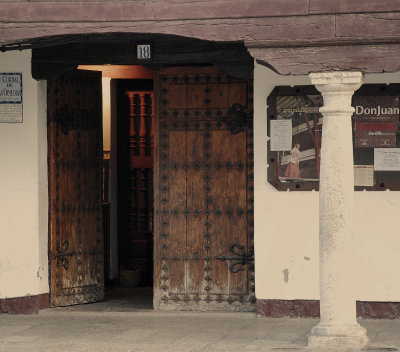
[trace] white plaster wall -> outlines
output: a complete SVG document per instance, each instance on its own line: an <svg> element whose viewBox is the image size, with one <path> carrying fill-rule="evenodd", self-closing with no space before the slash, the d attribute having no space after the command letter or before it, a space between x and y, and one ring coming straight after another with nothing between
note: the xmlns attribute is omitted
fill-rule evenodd
<svg viewBox="0 0 400 352"><path fill-rule="evenodd" d="M359 247L359 264L358 268L359 272L359 286L358 299L365 301L400 301L400 237L399 233L400 203L400 191L373 192L365 192L356 192L355 197L355 221L356 235ZM400 83L400 72L395 73L377 74L365 75L365 83Z"/></svg>
<svg viewBox="0 0 400 352"><path fill-rule="evenodd" d="M281 76L265 67L255 64L254 79L254 93L255 185L255 253L256 295L258 299L319 299L319 275L318 234L319 212L318 192L280 192L267 182L267 157L266 152L267 134L266 99L276 85L306 85L311 84L308 76ZM400 241L398 221L400 206L400 192L355 192L355 232L357 243L357 257L353 259L358 274L355 279L358 283L357 299L365 301L400 301ZM400 73L395 74L386 74L366 75L365 83L400 83ZM285 271L288 275L288 281L285 280Z"/></svg>
<svg viewBox="0 0 400 352"><path fill-rule="evenodd" d="M254 101L255 189L255 255L256 295L257 299L318 299L318 193L314 191L310 192L280 192L267 182L267 109L266 100L276 85L307 85L311 84L308 76L282 76L261 65L255 64L254 79ZM289 274L285 282L285 272Z"/></svg>
<svg viewBox="0 0 400 352"><path fill-rule="evenodd" d="M31 76L31 51L0 53L0 72L23 72L23 99L24 121L20 124L6 124L0 123L0 163L1 167L0 178L0 298L7 298L48 293L48 265L47 248L48 234L47 230L48 212L47 181L47 145L46 122L46 83L35 81Z"/></svg>

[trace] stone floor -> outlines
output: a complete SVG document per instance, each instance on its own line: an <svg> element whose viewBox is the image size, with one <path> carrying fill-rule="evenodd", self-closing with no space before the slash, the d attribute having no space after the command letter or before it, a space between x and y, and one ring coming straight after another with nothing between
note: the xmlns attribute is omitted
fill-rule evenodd
<svg viewBox="0 0 400 352"><path fill-rule="evenodd" d="M151 289L128 290L114 289L104 302L64 308L46 309L35 315L0 315L0 351L15 352L56 351L65 352L100 351L125 352L200 352L207 351L214 352L297 351L305 350L310 328L318 323L317 319L282 318L276 319L258 317L253 313L227 313L161 312L152 310ZM370 351L400 351L400 320L361 320L360 323L367 328L371 343L366 349Z"/></svg>
<svg viewBox="0 0 400 352"><path fill-rule="evenodd" d="M145 311L153 311L153 294L152 287L124 288L126 287L114 287L114 288L107 290L105 298L102 302L90 304L79 305L61 308L56 308L56 310L64 311L107 312L122 312Z"/></svg>

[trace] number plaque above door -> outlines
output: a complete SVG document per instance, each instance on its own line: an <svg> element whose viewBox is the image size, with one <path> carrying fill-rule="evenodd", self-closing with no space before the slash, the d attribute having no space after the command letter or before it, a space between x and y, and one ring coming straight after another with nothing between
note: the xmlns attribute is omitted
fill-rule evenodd
<svg viewBox="0 0 400 352"><path fill-rule="evenodd" d="M138 44L137 47L137 59L140 60L151 60L152 58L151 49L151 45L149 44Z"/></svg>

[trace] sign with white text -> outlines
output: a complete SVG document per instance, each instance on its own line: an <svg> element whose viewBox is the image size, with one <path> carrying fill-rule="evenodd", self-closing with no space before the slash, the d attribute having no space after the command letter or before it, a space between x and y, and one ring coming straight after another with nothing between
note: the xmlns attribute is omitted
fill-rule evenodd
<svg viewBox="0 0 400 352"><path fill-rule="evenodd" d="M353 116L355 135L355 147L360 148L383 147L396 147L396 136L399 123L399 100L397 96L354 96L353 101L355 109L355 112Z"/></svg>

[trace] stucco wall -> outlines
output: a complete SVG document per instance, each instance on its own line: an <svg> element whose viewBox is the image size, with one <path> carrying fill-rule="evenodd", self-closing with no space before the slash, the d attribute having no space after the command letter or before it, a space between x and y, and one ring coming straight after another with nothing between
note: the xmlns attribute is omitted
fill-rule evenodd
<svg viewBox="0 0 400 352"><path fill-rule="evenodd" d="M258 299L319 299L318 228L318 192L280 192L267 182L267 161L266 148L267 138L266 99L276 85L301 85L310 84L309 76L280 76L267 68L256 64L255 71L255 122L255 227L256 295ZM400 248L397 220L400 204L400 192L355 192L355 231L357 243L356 250L358 257L353 260L359 274L353 279L358 280L357 299L365 301L400 301L400 268L398 256ZM365 83L400 83L400 73L395 74L382 74L366 75ZM285 274L288 279L286 283Z"/></svg>
<svg viewBox="0 0 400 352"><path fill-rule="evenodd" d="M7 298L41 294L48 292L47 226L48 218L47 173L46 99L46 82L37 82L31 78L30 51L0 53L0 72L23 72L23 102L24 118L23 123L13 124L0 123L0 220L0 298Z"/></svg>
<svg viewBox="0 0 400 352"><path fill-rule="evenodd" d="M47 267L47 150L45 100L46 96L45 83L32 80L30 72L30 51L0 53L0 72L23 72L24 120L23 124L0 124L0 215L0 299L48 292ZM267 138L266 113L266 99L275 85L290 85L311 84L307 76L280 76L265 67L256 65L255 72L255 237L256 263L256 294L258 299L318 299L318 192L279 192L267 182L266 142ZM397 220L400 207L400 192L356 192L355 217L358 257L354 262L358 267L358 299L368 301L400 301L400 268L398 256L400 245L397 232ZM366 75L366 83L400 82L400 73L394 74ZM284 270L288 275L287 283L285 279Z"/></svg>

